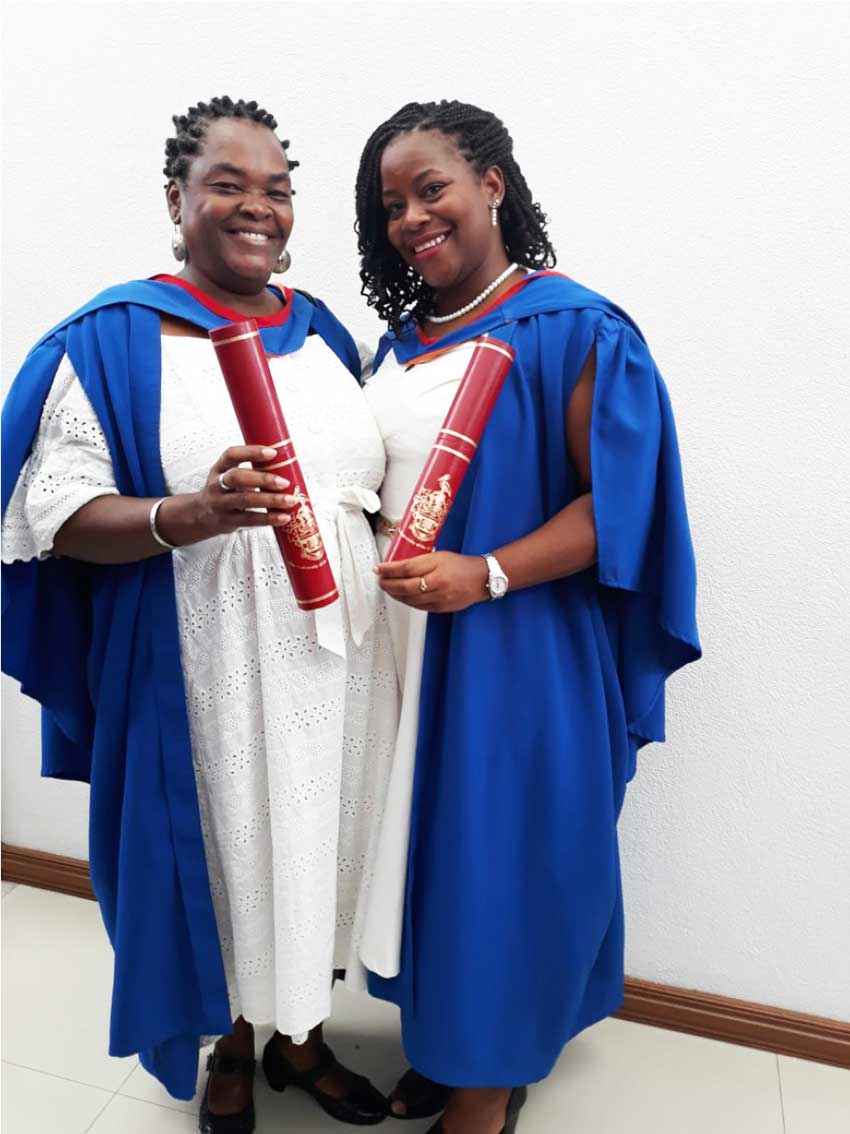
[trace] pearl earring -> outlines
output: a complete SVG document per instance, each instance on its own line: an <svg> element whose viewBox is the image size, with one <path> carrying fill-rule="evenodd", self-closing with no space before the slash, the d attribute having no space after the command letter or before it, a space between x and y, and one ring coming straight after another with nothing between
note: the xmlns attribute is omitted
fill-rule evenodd
<svg viewBox="0 0 850 1134"><path fill-rule="evenodd" d="M178 262L182 262L186 260L186 245L178 219L174 223L174 230L172 234L171 241L172 252L174 257Z"/></svg>
<svg viewBox="0 0 850 1134"><path fill-rule="evenodd" d="M291 256L288 250L284 249L280 257L274 262L273 271L278 274L282 274L289 270L291 263Z"/></svg>
<svg viewBox="0 0 850 1134"><path fill-rule="evenodd" d="M490 210L492 227L498 227L498 209L501 203L500 199L491 203Z"/></svg>

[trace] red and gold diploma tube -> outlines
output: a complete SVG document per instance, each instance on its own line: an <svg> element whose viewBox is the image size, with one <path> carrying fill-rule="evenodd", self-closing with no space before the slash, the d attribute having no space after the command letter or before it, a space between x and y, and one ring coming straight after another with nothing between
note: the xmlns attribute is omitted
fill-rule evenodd
<svg viewBox="0 0 850 1134"><path fill-rule="evenodd" d="M425 464L403 518L399 524L385 558L386 562L402 560L432 551L450 509L472 460L487 422L515 357L515 350L505 343L485 335L477 340L470 360L448 412Z"/></svg>
<svg viewBox="0 0 850 1134"><path fill-rule="evenodd" d="M298 499L298 506L290 512L291 522L275 531L298 606L303 609L314 609L326 606L338 599L338 592L298 461L281 409L256 322L246 320L218 328L209 332L246 444L267 446L278 451L275 459L255 467L286 477L292 486L286 491Z"/></svg>

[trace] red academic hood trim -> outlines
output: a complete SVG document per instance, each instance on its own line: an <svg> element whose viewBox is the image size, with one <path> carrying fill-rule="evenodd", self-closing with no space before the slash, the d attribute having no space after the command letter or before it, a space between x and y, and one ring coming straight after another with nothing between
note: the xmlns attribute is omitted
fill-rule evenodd
<svg viewBox="0 0 850 1134"><path fill-rule="evenodd" d="M281 326L287 321L292 309L292 291L276 283L271 285L282 295L284 305L279 312L264 316L253 316L235 310L217 302L191 283L181 278L168 274L160 274L150 278L157 281L172 284L184 289L206 308L218 316L234 322L240 322L251 317L256 321L258 328Z"/></svg>

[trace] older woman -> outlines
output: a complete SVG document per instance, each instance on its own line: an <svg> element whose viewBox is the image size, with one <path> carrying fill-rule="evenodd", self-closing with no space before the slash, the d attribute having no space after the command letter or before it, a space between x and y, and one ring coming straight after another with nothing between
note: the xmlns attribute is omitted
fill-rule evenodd
<svg viewBox="0 0 850 1134"><path fill-rule="evenodd" d="M700 655L694 615L694 570L673 421L666 391L637 326L611 302L556 273L545 221L514 158L512 139L496 115L463 103L408 104L373 133L363 152L356 190L364 293L389 324L366 391L387 448L387 476L381 491L385 551L471 355L473 341L485 332L511 343L517 355L434 553L379 566L380 585L393 600L390 613L403 689L401 725L362 954L373 974L372 990L400 1005L406 1052L413 1066L396 1090L392 1109L402 1118L444 1112L431 1134L512 1134L529 1084L548 1075L565 1041L620 1006L623 990L623 911L615 824L640 746L664 736L664 682L673 671Z"/></svg>
<svg viewBox="0 0 850 1134"><path fill-rule="evenodd" d="M110 1051L119 1057L134 1053L179 1098L194 1095L199 1036L219 1034L201 1111L201 1130L234 1134L253 1129L254 1023L277 1029L262 1057L272 1087L301 1086L335 1117L364 1125L385 1117L386 1101L367 1081L340 1068L320 1037L336 969L360 984L357 949L397 718L397 686L382 595L373 576L374 541L363 510L374 511L385 465L381 441L358 384L359 358L352 339L319 300L269 282L272 271L286 271L293 216L290 162L272 116L252 102L216 98L174 119L176 132L166 143L166 194L179 273L110 288L47 334L30 354L9 395L3 416L4 666L44 708L44 774L91 781L91 872L116 957ZM275 452L239 444L239 429L206 332L244 317L256 318L342 598L317 613L297 608L273 530L289 522L288 480L257 468Z"/></svg>

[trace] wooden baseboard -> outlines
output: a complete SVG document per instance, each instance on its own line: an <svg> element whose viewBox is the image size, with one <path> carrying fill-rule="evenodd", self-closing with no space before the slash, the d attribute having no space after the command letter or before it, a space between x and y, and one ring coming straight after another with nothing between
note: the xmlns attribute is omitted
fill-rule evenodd
<svg viewBox="0 0 850 1134"><path fill-rule="evenodd" d="M621 1019L843 1067L850 1068L850 1023L790 1011L713 994L653 983L626 977L624 1005L617 1015ZM87 861L4 845L2 849L2 876L4 880L56 891L90 899L94 899Z"/></svg>
<svg viewBox="0 0 850 1134"><path fill-rule="evenodd" d="M683 988L653 983L626 977L624 1005L617 1014L618 1018L843 1067L850 1068L850 1023Z"/></svg>
<svg viewBox="0 0 850 1134"><path fill-rule="evenodd" d="M90 879L88 861L2 844L0 856L0 872L4 881L23 884L94 900L94 894Z"/></svg>

